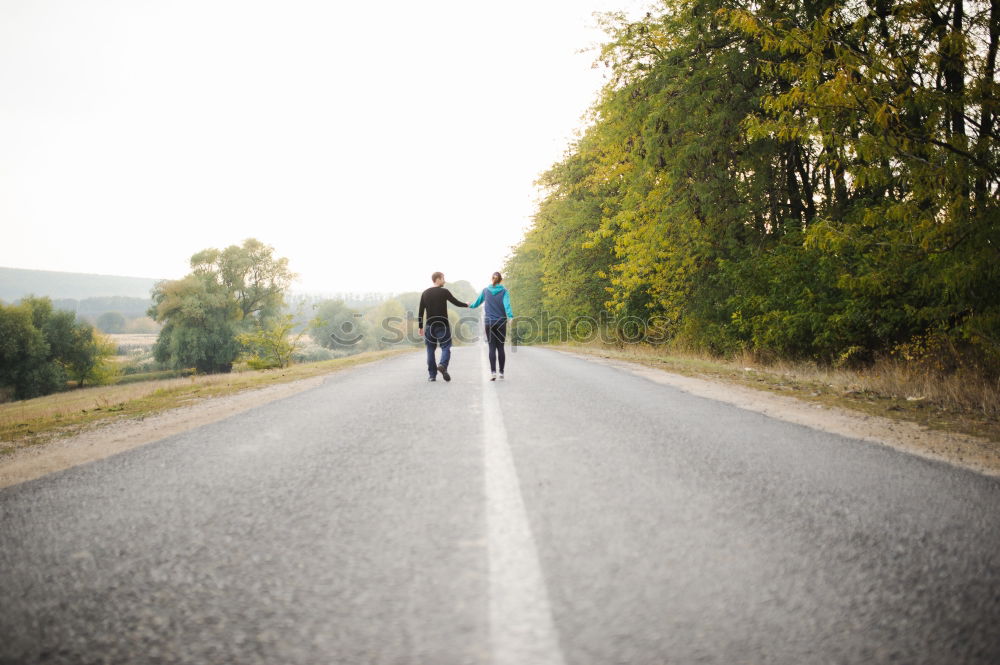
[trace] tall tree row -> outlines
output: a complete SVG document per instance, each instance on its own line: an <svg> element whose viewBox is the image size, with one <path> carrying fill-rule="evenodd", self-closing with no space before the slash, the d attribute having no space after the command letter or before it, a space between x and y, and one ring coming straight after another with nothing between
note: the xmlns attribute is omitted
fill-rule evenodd
<svg viewBox="0 0 1000 665"><path fill-rule="evenodd" d="M954 357L996 370L1000 365L1000 224L996 62L1000 24L1000 0L747 2L731 0L666 0L637 23L612 15L605 17L608 40L599 56L610 75L585 132L564 159L540 179L546 191L533 226L506 266L523 314L639 316L677 343L722 353L741 349L834 362L862 361L890 352L914 353L946 345Z"/></svg>

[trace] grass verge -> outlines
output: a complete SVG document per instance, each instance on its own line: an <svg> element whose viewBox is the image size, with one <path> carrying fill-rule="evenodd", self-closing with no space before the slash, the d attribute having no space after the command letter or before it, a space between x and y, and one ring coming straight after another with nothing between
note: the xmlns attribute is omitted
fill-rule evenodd
<svg viewBox="0 0 1000 665"><path fill-rule="evenodd" d="M802 363L780 362L764 364L745 357L728 360L646 346L618 347L590 344L560 344L549 347L612 359L634 362L683 375L724 381L833 407L850 409L872 415L917 423L932 429L969 434L1000 443L1000 403L995 386L983 385L969 393L968 381L963 382L967 394L960 394L961 386L951 384L951 380L926 376L897 365L881 365L868 370L851 370L821 367ZM954 378L955 383L963 383L962 378Z"/></svg>
<svg viewBox="0 0 1000 665"><path fill-rule="evenodd" d="M11 453L18 449L76 433L86 428L118 420L141 418L205 398L232 394L276 384L314 377L413 351L408 348L364 353L332 360L294 365L288 368L212 375L204 375L84 388L11 403L0 404L0 455Z"/></svg>

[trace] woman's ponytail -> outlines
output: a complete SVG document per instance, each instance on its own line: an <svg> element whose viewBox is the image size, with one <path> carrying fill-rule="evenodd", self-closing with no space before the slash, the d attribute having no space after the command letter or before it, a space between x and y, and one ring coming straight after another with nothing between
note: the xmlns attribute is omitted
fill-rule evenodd
<svg viewBox="0 0 1000 665"><path fill-rule="evenodd" d="M494 272L492 276L492 285L495 286L499 284L502 280L502 276L500 272Z"/></svg>

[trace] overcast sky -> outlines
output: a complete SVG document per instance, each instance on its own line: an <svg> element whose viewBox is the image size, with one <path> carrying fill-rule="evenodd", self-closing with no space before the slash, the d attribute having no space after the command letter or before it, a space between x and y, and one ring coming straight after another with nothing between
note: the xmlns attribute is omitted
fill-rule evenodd
<svg viewBox="0 0 1000 665"><path fill-rule="evenodd" d="M430 272L443 270L449 279L485 283L520 239L535 208L534 179L562 155L602 83L603 71L590 68L596 54L578 52L601 41L593 11L640 11L649 0L508 0L502 3L453 0L354 2L307 0L1 0L0 13L0 217L3 221L0 266L165 278L185 275L190 255L205 247L222 247L252 236L274 246L301 277L294 290L311 292L416 290L427 286Z"/></svg>

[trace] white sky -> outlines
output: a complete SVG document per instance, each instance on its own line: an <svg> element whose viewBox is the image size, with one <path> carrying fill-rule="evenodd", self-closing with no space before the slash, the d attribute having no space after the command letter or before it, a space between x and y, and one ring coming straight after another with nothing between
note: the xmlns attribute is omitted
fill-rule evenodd
<svg viewBox="0 0 1000 665"><path fill-rule="evenodd" d="M602 83L603 71L590 68L596 54L576 52L601 41L592 12L614 10L641 11L649 0L508 0L502 3L455 0L356 2L299 0L0 0L0 266L176 279L187 272L189 256L206 247L223 247L253 236L273 246L302 277L293 290L314 292L419 290L429 284L429 272L442 269L449 279L485 283L523 233L535 208L534 179L562 155Z"/></svg>

